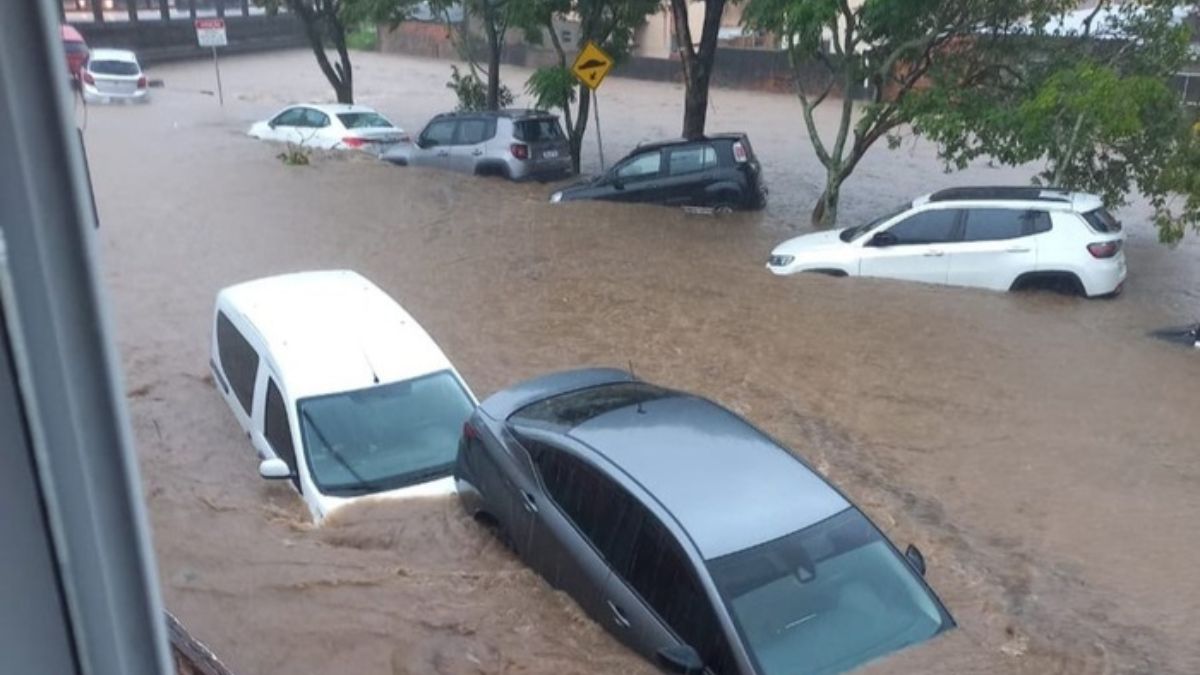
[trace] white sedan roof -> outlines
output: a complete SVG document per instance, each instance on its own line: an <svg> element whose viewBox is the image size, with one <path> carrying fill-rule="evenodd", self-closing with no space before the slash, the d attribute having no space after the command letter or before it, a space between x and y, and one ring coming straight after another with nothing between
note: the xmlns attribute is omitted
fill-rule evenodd
<svg viewBox="0 0 1200 675"><path fill-rule="evenodd" d="M392 298L367 279L351 270L305 272L269 277L228 287L220 292L217 305L237 312L252 325L266 345L287 394L294 399L366 388L374 385L404 380L451 368L450 362L425 330Z"/></svg>
<svg viewBox="0 0 1200 675"><path fill-rule="evenodd" d="M371 107L357 104L327 104L302 103L289 106L289 108L298 107L304 107L314 109L332 116L341 113L377 113L377 111Z"/></svg>
<svg viewBox="0 0 1200 675"><path fill-rule="evenodd" d="M129 50L102 48L98 48L90 50L89 59L95 61L123 61L137 63L137 59L135 53Z"/></svg>

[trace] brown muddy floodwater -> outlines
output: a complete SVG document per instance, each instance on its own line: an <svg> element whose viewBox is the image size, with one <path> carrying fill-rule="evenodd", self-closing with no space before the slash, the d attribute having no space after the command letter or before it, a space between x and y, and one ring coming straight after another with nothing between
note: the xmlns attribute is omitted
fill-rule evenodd
<svg viewBox="0 0 1200 675"><path fill-rule="evenodd" d="M363 505L315 530L294 494L257 478L254 454L206 375L209 322L214 294L225 285L265 275L314 268L353 268L373 279L419 318L481 396L521 379L563 367L632 364L643 378L712 396L783 440L850 494L898 544L915 542L927 553L932 583L961 625L944 637L867 667L872 673L1200 673L1200 468L1199 355L1144 337L1152 328L1189 322L1200 315L1200 247L1160 248L1136 207L1122 214L1130 227L1128 292L1114 301L1003 294L875 281L771 277L761 265L772 246L804 221L820 175L797 123L797 107L790 97L715 91L713 127L749 129L774 191L768 212L717 220L660 208L594 204L550 206L545 187L396 168L361 159L319 157L308 167L284 167L271 148L240 135L249 122L290 101L329 96L308 53L294 52L224 60L226 108L201 91L212 87L209 63L182 64L152 71L167 84L146 107L90 108L85 132L99 201L103 274L114 315L165 598L170 609L239 674L358 675L393 673L624 673L650 670L461 514L454 500ZM845 190L844 221L852 223L917 194L947 185L1028 180L1028 171L980 167L945 176L928 146L908 141L900 151L875 151ZM360 97L414 132L433 112L452 107L444 62L360 54L356 62ZM681 96L678 86L615 80L604 84L608 156L625 152L639 139L674 133Z"/></svg>

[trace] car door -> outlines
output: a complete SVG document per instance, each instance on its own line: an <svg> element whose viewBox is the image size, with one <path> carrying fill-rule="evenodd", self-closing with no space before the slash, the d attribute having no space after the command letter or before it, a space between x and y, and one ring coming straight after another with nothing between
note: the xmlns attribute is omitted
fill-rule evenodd
<svg viewBox="0 0 1200 675"><path fill-rule="evenodd" d="M603 599L608 615L602 622L628 646L654 661L659 650L681 644L689 646L698 652L708 672L720 675L738 673L727 639L722 630L709 595L704 591L695 566L676 538L660 519L629 493L622 491L623 497L611 501L609 508L620 514L608 555L613 572L605 586Z"/></svg>
<svg viewBox="0 0 1200 675"><path fill-rule="evenodd" d="M453 119L431 121L422 132L414 148L410 163L414 165L446 169L451 168L451 150L456 136L457 120Z"/></svg>
<svg viewBox="0 0 1200 675"><path fill-rule="evenodd" d="M290 418L284 397L277 383L277 378L264 367L265 391L261 437L264 449L285 462L291 471L291 483L298 492L303 493L300 481L300 471L297 463L296 448Z"/></svg>
<svg viewBox="0 0 1200 675"><path fill-rule="evenodd" d="M476 163L484 154L484 146L488 133L488 120L484 118L463 118L458 120L454 142L450 149L450 169L466 173L474 173Z"/></svg>
<svg viewBox="0 0 1200 675"><path fill-rule="evenodd" d="M330 133L331 125L330 117L325 113L312 108L305 108L303 122L299 129L302 144L307 147L322 149L332 149L340 139Z"/></svg>
<svg viewBox="0 0 1200 675"><path fill-rule="evenodd" d="M949 263L948 246L959 238L961 212L956 209L928 209L909 216L875 234L862 246L859 272L862 276L890 278L928 283L945 284L948 279Z"/></svg>
<svg viewBox="0 0 1200 675"><path fill-rule="evenodd" d="M709 188L718 180L717 169L718 164L716 149L709 142L670 148L666 150L667 160L666 174L661 182L659 201L664 204L690 206L712 206Z"/></svg>
<svg viewBox="0 0 1200 675"><path fill-rule="evenodd" d="M301 107L286 108L268 123L268 140L297 144L301 142L301 132L306 123L305 114L305 108Z"/></svg>
<svg viewBox="0 0 1200 675"><path fill-rule="evenodd" d="M612 498L611 482L596 468L562 446L520 435L521 443L530 453L541 487L522 495L527 516L530 546L522 553L525 560L554 586L569 594L584 610L597 619L603 615L602 591L611 571L594 542L616 525L608 506Z"/></svg>
<svg viewBox="0 0 1200 675"><path fill-rule="evenodd" d="M634 154L615 166L606 183L606 188L597 198L606 200L630 202L650 202L659 200L660 177L662 172L662 152L658 149Z"/></svg>
<svg viewBox="0 0 1200 675"><path fill-rule="evenodd" d="M955 285L987 288L997 290L1008 290L1021 274L1035 270L1037 263L1037 234L1050 230L1050 215L1044 211L1010 208L966 209L964 217L962 241L948 246L949 269L948 283Z"/></svg>

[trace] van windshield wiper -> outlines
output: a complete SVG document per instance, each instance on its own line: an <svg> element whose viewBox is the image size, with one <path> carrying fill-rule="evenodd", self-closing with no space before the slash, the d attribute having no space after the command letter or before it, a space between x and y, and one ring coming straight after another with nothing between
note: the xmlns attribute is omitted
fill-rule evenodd
<svg viewBox="0 0 1200 675"><path fill-rule="evenodd" d="M322 444L340 465L344 467L358 482L360 487L370 491L380 491L379 487L362 477L345 458L328 440L306 409L301 409L301 415L315 433ZM353 489L353 485L349 487L339 489Z"/></svg>

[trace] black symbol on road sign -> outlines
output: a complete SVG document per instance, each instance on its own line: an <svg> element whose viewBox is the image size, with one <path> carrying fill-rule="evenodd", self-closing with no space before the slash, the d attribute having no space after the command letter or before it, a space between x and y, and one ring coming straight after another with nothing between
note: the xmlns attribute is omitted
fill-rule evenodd
<svg viewBox="0 0 1200 675"><path fill-rule="evenodd" d="M586 61L578 66L578 69L589 71L588 77L594 83L600 74L600 69L601 69L608 65L607 61L592 58Z"/></svg>

